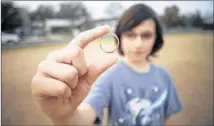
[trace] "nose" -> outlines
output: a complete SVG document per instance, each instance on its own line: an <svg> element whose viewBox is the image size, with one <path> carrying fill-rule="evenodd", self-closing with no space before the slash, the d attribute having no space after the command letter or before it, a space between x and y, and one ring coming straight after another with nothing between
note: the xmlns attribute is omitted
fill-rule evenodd
<svg viewBox="0 0 214 126"><path fill-rule="evenodd" d="M136 38L133 43L135 44L133 45L137 48L140 48L141 47L143 42L142 41L141 37L139 36L137 37Z"/></svg>

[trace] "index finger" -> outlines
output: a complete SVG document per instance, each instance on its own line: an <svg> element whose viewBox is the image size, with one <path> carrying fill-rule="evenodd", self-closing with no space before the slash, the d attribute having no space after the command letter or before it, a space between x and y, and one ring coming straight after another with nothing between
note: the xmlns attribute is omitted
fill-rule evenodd
<svg viewBox="0 0 214 126"><path fill-rule="evenodd" d="M110 31L110 27L107 25L103 25L105 26L100 26L96 28L82 32L78 35L70 42L66 48L69 48L74 45L78 46L83 49L84 48L85 48L87 44L88 44L92 41L106 34Z"/></svg>

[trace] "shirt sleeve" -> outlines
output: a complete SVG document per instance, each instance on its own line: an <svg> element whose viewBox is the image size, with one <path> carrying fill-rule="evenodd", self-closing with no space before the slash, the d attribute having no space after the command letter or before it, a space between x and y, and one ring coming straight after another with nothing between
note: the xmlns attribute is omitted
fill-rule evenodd
<svg viewBox="0 0 214 126"><path fill-rule="evenodd" d="M168 93L165 105L165 119L168 119L170 117L183 109L183 106L177 92L175 85L171 76L167 71L166 81L167 79L168 89Z"/></svg>
<svg viewBox="0 0 214 126"><path fill-rule="evenodd" d="M97 118L101 121L103 117L103 108L105 107L109 107L110 101L111 82L109 78L108 78L106 74L102 75L96 80L96 81L93 85L88 95L84 100L84 102L90 105L96 113Z"/></svg>

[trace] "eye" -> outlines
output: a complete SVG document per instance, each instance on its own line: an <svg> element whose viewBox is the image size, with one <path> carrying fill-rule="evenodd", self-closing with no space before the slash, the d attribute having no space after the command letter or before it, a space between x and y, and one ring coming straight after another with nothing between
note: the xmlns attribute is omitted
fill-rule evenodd
<svg viewBox="0 0 214 126"><path fill-rule="evenodd" d="M141 38L144 39L149 39L154 35L150 32L146 32L146 33L141 34Z"/></svg>
<svg viewBox="0 0 214 126"><path fill-rule="evenodd" d="M136 35L134 33L128 32L130 33L125 33L125 37L126 36L129 38L134 38Z"/></svg>

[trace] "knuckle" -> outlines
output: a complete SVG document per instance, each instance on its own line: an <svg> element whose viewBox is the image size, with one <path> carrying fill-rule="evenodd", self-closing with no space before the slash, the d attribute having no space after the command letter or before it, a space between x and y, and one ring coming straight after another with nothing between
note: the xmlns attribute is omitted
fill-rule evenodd
<svg viewBox="0 0 214 126"><path fill-rule="evenodd" d="M37 83L37 79L36 75L32 78L31 83L31 88L33 91L36 81Z"/></svg>
<svg viewBox="0 0 214 126"><path fill-rule="evenodd" d="M81 41L88 39L87 38L87 36L89 32L89 30L82 32L78 35L78 40Z"/></svg>
<svg viewBox="0 0 214 126"><path fill-rule="evenodd" d="M60 95L64 95L66 93L67 87L66 86L62 86L58 88L57 89L57 93Z"/></svg>
<svg viewBox="0 0 214 126"><path fill-rule="evenodd" d="M76 69L71 69L69 66L69 70L66 71L64 78L66 80L71 80L75 77L73 76L76 76L78 73Z"/></svg>
<svg viewBox="0 0 214 126"><path fill-rule="evenodd" d="M77 75L78 73L77 69L73 68L70 68L73 70L71 70L73 75Z"/></svg>
<svg viewBox="0 0 214 126"><path fill-rule="evenodd" d="M47 63L47 62L48 61L44 60L40 62L38 66L38 71L42 71L43 70Z"/></svg>
<svg viewBox="0 0 214 126"><path fill-rule="evenodd" d="M73 48L73 54L71 54L75 57L78 57L82 55L83 55L83 51L80 47L76 46Z"/></svg>
<svg viewBox="0 0 214 126"><path fill-rule="evenodd" d="M57 57L60 51L58 50L54 50L56 51L52 51L52 52L48 54L47 59L52 59L56 58L56 55Z"/></svg>
<svg viewBox="0 0 214 126"><path fill-rule="evenodd" d="M33 76L33 77L31 81L31 85L34 85L37 80L37 75Z"/></svg>
<svg viewBox="0 0 214 126"><path fill-rule="evenodd" d="M87 72L88 71L87 68L86 64L82 64L84 65L78 66L80 67L76 69L78 70L78 75L81 76L85 75Z"/></svg>
<svg viewBox="0 0 214 126"><path fill-rule="evenodd" d="M38 92L37 90L37 86L39 79L38 75L37 74L32 78L31 83L31 94L32 92L33 96L36 96Z"/></svg>

